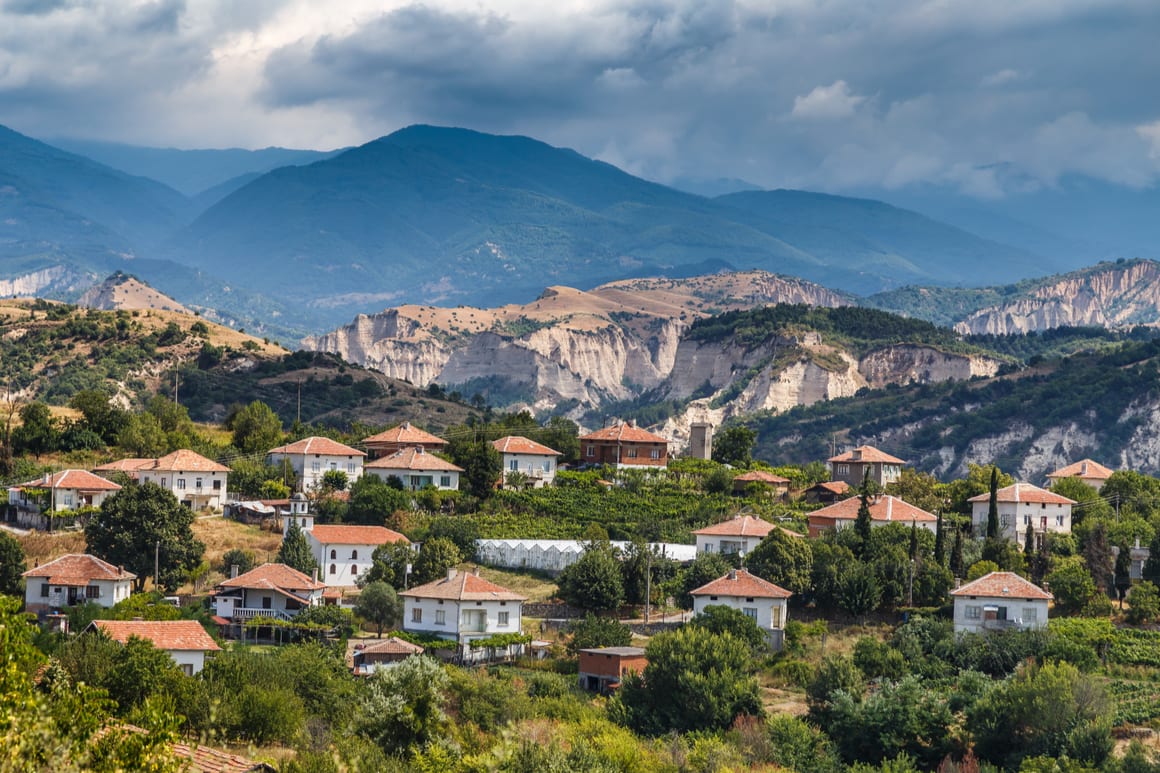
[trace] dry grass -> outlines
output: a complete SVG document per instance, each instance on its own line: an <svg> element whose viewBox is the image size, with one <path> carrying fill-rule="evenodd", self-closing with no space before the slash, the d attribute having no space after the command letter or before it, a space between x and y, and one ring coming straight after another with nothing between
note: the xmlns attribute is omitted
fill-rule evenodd
<svg viewBox="0 0 1160 773"><path fill-rule="evenodd" d="M48 562L66 554L80 554L86 552L86 547L83 533L79 531L65 531L49 533L33 531L26 535L19 535L15 537L20 543L26 558L26 564L30 567Z"/></svg>
<svg viewBox="0 0 1160 773"><path fill-rule="evenodd" d="M226 552L236 548L253 552L258 563L274 560L281 543L281 533L267 531L257 527L218 517L203 517L195 520L193 527L194 535L206 545L205 557L211 566L217 566Z"/></svg>
<svg viewBox="0 0 1160 773"><path fill-rule="evenodd" d="M546 601L557 591L557 584L538 575L480 566L480 574L483 578L527 597L528 601L534 603ZM466 564L464 568L470 568Z"/></svg>

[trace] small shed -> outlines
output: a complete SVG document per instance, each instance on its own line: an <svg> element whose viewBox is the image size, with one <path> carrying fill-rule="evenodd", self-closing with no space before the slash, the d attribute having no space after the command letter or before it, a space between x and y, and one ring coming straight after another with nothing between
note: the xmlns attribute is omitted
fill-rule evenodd
<svg viewBox="0 0 1160 773"><path fill-rule="evenodd" d="M619 687L623 677L631 672L642 673L648 662L643 648L629 646L582 649L579 653L579 684L582 689L603 694L607 694Z"/></svg>

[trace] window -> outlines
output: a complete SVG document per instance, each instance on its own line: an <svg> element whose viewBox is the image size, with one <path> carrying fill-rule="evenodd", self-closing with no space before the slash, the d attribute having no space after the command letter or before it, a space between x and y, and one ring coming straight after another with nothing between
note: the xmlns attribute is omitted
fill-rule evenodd
<svg viewBox="0 0 1160 773"><path fill-rule="evenodd" d="M637 458L637 448L633 447L626 449L625 456L628 458Z"/></svg>
<svg viewBox="0 0 1160 773"><path fill-rule="evenodd" d="M42 583L40 590L40 597L45 598L49 597L50 591L50 587L48 583Z"/></svg>
<svg viewBox="0 0 1160 773"><path fill-rule="evenodd" d="M595 456L595 447L590 445L586 447L585 455L590 458Z"/></svg>
<svg viewBox="0 0 1160 773"><path fill-rule="evenodd" d="M167 487L167 478L163 477L162 476L160 485L163 487Z"/></svg>
<svg viewBox="0 0 1160 773"><path fill-rule="evenodd" d="M86 586L86 599L97 599L101 597L100 590L100 586L94 584Z"/></svg>
<svg viewBox="0 0 1160 773"><path fill-rule="evenodd" d="M332 563L330 566L330 575L335 575L336 573L336 565Z"/></svg>
<svg viewBox="0 0 1160 773"><path fill-rule="evenodd" d="M782 628L782 620L783 608L779 606L775 606L771 612L771 623L773 628Z"/></svg>
<svg viewBox="0 0 1160 773"><path fill-rule="evenodd" d="M514 471L518 471L519 467L518 460L513 458L509 463L509 470Z"/></svg>
<svg viewBox="0 0 1160 773"><path fill-rule="evenodd" d="M756 620L757 616L757 609L750 607L746 607L742 609L742 610L745 615L751 619Z"/></svg>
<svg viewBox="0 0 1160 773"><path fill-rule="evenodd" d="M1056 525L1060 527L1064 526L1064 517L1063 515L1059 515L1057 516L1056 517Z"/></svg>
<svg viewBox="0 0 1160 773"><path fill-rule="evenodd" d="M333 549L330 552L330 559L335 560L337 556L336 555L336 551L337 550Z"/></svg>
<svg viewBox="0 0 1160 773"><path fill-rule="evenodd" d="M718 597L714 595L711 595L710 597L710 601L717 601L718 599Z"/></svg>
<svg viewBox="0 0 1160 773"><path fill-rule="evenodd" d="M1022 610L1022 619L1024 623L1033 623L1037 622L1038 615L1037 614L1037 609L1033 607L1024 607Z"/></svg>
<svg viewBox="0 0 1160 773"><path fill-rule="evenodd" d="M180 478L176 480L176 488L179 490L184 490L186 487L185 483L185 479Z"/></svg>
<svg viewBox="0 0 1160 773"><path fill-rule="evenodd" d="M418 607L414 607L412 610L411 622L416 623L422 623L422 608Z"/></svg>
<svg viewBox="0 0 1160 773"><path fill-rule="evenodd" d="M63 502L64 507L71 509L73 502L73 498L71 494L64 495Z"/></svg>
<svg viewBox="0 0 1160 773"><path fill-rule="evenodd" d="M835 474L845 476L849 474L849 464L837 464L836 467Z"/></svg>
<svg viewBox="0 0 1160 773"><path fill-rule="evenodd" d="M221 491L221 485L222 481L218 479L214 479L212 482L212 489L215 491Z"/></svg>
<svg viewBox="0 0 1160 773"><path fill-rule="evenodd" d="M1030 524L1030 520L1031 520L1029 515L1024 515L1023 520L1023 525L1026 526Z"/></svg>
<svg viewBox="0 0 1160 773"><path fill-rule="evenodd" d="M193 676L193 664L181 664L180 668L185 675L189 676Z"/></svg>
<svg viewBox="0 0 1160 773"><path fill-rule="evenodd" d="M337 463L333 461L329 463L329 469L332 471L336 471L338 467Z"/></svg>
<svg viewBox="0 0 1160 773"><path fill-rule="evenodd" d="M351 555L351 560L357 560L358 558L358 551L356 550L352 550Z"/></svg>
<svg viewBox="0 0 1160 773"><path fill-rule="evenodd" d="M355 474L356 470L356 466L354 462L347 462L347 472L351 475Z"/></svg>
<svg viewBox="0 0 1160 773"><path fill-rule="evenodd" d="M652 449L650 452L650 457L653 459L660 459L660 449Z"/></svg>
<svg viewBox="0 0 1160 773"><path fill-rule="evenodd" d="M981 607L976 605L967 605L964 610L964 618L968 620L977 620L981 619Z"/></svg>
<svg viewBox="0 0 1160 773"><path fill-rule="evenodd" d="M263 596L261 603L261 608L267 610L272 609L272 599L268 596Z"/></svg>
<svg viewBox="0 0 1160 773"><path fill-rule="evenodd" d="M509 623L509 612L503 611L498 613L497 624L498 627L507 627Z"/></svg>
<svg viewBox="0 0 1160 773"><path fill-rule="evenodd" d="M443 475L440 479L440 487L445 488L451 488L451 476L447 475Z"/></svg>
<svg viewBox="0 0 1160 773"><path fill-rule="evenodd" d="M321 471L321 466L319 461L312 461L312 472L317 473Z"/></svg>
<svg viewBox="0 0 1160 773"><path fill-rule="evenodd" d="M542 472L551 472L552 468L552 464L551 460L545 460L542 465Z"/></svg>
<svg viewBox="0 0 1160 773"><path fill-rule="evenodd" d="M1000 529L1003 531L1008 531L1011 526L1011 516L1007 515L1002 515L1000 518Z"/></svg>
<svg viewBox="0 0 1160 773"><path fill-rule="evenodd" d="M435 611L435 625L446 625L445 619L446 615L445 610L441 609Z"/></svg>
<svg viewBox="0 0 1160 773"><path fill-rule="evenodd" d="M358 574L358 570L357 565L352 564L351 568L351 572L352 576L354 576Z"/></svg>

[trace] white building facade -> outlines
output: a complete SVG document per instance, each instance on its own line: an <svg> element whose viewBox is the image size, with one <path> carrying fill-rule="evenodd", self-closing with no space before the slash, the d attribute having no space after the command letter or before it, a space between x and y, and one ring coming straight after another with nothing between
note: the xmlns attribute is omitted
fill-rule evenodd
<svg viewBox="0 0 1160 773"><path fill-rule="evenodd" d="M449 569L445 578L404 591L399 594L404 600L403 631L426 634L457 642L456 658L466 662L487 660L492 655L484 649L471 647L471 642L501 634L522 634L522 605L526 598L470 572ZM518 655L523 645L511 645L502 656Z"/></svg>
<svg viewBox="0 0 1160 773"><path fill-rule="evenodd" d="M954 632L980 633L986 631L1014 629L1024 630L1045 628L1048 623L1048 607L1053 595L1012 572L993 572L950 592L954 602Z"/></svg>
<svg viewBox="0 0 1160 773"><path fill-rule="evenodd" d="M520 436L508 436L492 442L501 455L504 486L509 485L509 479L518 474L526 479L533 486L538 488L554 483L560 453L544 445Z"/></svg>
<svg viewBox="0 0 1160 773"><path fill-rule="evenodd" d="M776 649L780 649L783 643L788 607L788 599L792 596L792 592L749 573L745 568L731 571L726 575L690 592L693 599L693 610L695 615L702 614L707 607L716 605L736 609L754 620Z"/></svg>
<svg viewBox="0 0 1160 773"><path fill-rule="evenodd" d="M138 468L135 474L140 482L151 482L173 493L182 503L195 510L220 510L228 498L227 480L230 468L189 450L179 450Z"/></svg>
<svg viewBox="0 0 1160 773"><path fill-rule="evenodd" d="M409 447L367 463L365 467L367 473L375 475L384 481L392 477L397 478L406 490L417 491L430 486L440 490L459 491L460 476L464 469L427 451L421 447Z"/></svg>
<svg viewBox="0 0 1160 773"><path fill-rule="evenodd" d="M999 536L1022 545L1026 537L1027 528L1031 527L1037 542L1045 533L1070 533L1072 525L1072 506L1076 504L1074 500L1027 483L1017 483L997 491L997 510L999 518ZM973 532L978 538L986 535L990 496L989 492L971 498Z"/></svg>
<svg viewBox="0 0 1160 773"><path fill-rule="evenodd" d="M322 582L329 587L339 586L348 587L355 586L360 576L370 569L373 563L372 557L375 550L382 545L394 543L411 544L404 535L382 526L330 524L315 525L311 518L308 527L303 530L313 555L321 570L320 577ZM287 521L295 516L287 516Z"/></svg>
<svg viewBox="0 0 1160 773"><path fill-rule="evenodd" d="M717 553L727 555L742 553L747 554L751 553L766 535L776 527L771 523L747 515L734 517L728 520L693 531L697 553Z"/></svg>
<svg viewBox="0 0 1160 773"><path fill-rule="evenodd" d="M353 484L363 473L364 452L325 437L310 437L270 450L267 454L267 461L272 464L279 464L286 459L297 476L299 491L309 491L320 487L324 475L330 471L340 471L347 475L348 484Z"/></svg>
<svg viewBox="0 0 1160 773"><path fill-rule="evenodd" d="M131 596L133 582L137 575L88 554L69 554L24 572L25 588L25 607L28 612L37 614L80 604L92 603L108 609Z"/></svg>

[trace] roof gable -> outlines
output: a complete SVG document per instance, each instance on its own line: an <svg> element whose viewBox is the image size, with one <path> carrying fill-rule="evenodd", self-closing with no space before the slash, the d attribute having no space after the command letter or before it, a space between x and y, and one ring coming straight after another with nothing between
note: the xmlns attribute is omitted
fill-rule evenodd
<svg viewBox="0 0 1160 773"><path fill-rule="evenodd" d="M462 468L418 447L408 447L395 452L387 456L376 459L365 464L365 469L405 470L420 471L435 471L464 472Z"/></svg>
<svg viewBox="0 0 1160 773"><path fill-rule="evenodd" d="M340 443L329 438L314 436L272 449L266 453L271 454L312 455L341 456L366 456L365 452Z"/></svg>
<svg viewBox="0 0 1160 773"><path fill-rule="evenodd" d="M695 530L691 533L696 535L713 536L764 537L776 527L772 524L749 515L737 515L730 519Z"/></svg>
<svg viewBox="0 0 1160 773"><path fill-rule="evenodd" d="M132 637L148 640L158 649L174 651L217 651L221 649L200 624L194 620L149 621L135 620L127 621L119 620L95 620L90 626L102 631L112 639L124 644Z"/></svg>
<svg viewBox="0 0 1160 773"><path fill-rule="evenodd" d="M61 489L85 491L115 491L120 490L121 486L86 470L69 469L51 474L44 479L31 481L19 484L18 488L27 488L31 489L44 488Z"/></svg>
<svg viewBox="0 0 1160 773"><path fill-rule="evenodd" d="M363 444L406 444L441 447L446 444L445 440L421 429L414 427L407 421L397 426L363 439Z"/></svg>
<svg viewBox="0 0 1160 773"><path fill-rule="evenodd" d="M320 544L335 545L362 545L377 546L389 543L398 543L409 544L409 540L402 534L382 526L363 525L329 524L316 524L307 533Z"/></svg>
<svg viewBox="0 0 1160 773"><path fill-rule="evenodd" d="M1071 499L1028 483L1018 482L1012 485L999 489L996 493L997 502L1006 503L1060 504L1075 505L1076 501ZM970 503L989 502L990 494L988 492L969 498Z"/></svg>
<svg viewBox="0 0 1160 773"><path fill-rule="evenodd" d="M560 452L537 442L521 436L507 436L491 442L500 453L507 454L516 454L546 456L559 456Z"/></svg>
<svg viewBox="0 0 1160 773"><path fill-rule="evenodd" d="M737 569L690 592L691 596L725 596L745 598L754 598L758 597L783 599L792 596L792 592L754 575L743 569Z"/></svg>
<svg viewBox="0 0 1160 773"><path fill-rule="evenodd" d="M619 422L613 425L582 436L578 439L584 441L600 441L668 444L668 440L661 436L654 434L627 422Z"/></svg>
<svg viewBox="0 0 1160 773"><path fill-rule="evenodd" d="M468 601L487 601L491 600L512 601L523 601L527 598L511 591L487 580L471 572L449 570L449 576L402 592L400 596L405 597Z"/></svg>
<svg viewBox="0 0 1160 773"><path fill-rule="evenodd" d="M1010 572L992 572L950 592L950 596L971 596L993 598L1015 598L1043 600L1049 600L1053 598L1052 594L1014 573Z"/></svg>
<svg viewBox="0 0 1160 773"><path fill-rule="evenodd" d="M219 587L230 588L268 589L315 590L325 588L324 583L318 582L303 573L284 564L276 563L266 563L236 577L228 579L220 583Z"/></svg>
<svg viewBox="0 0 1160 773"><path fill-rule="evenodd" d="M899 459L871 446L863 445L833 457L827 460L832 463L872 463L895 464L899 465L904 464L904 460Z"/></svg>
<svg viewBox="0 0 1160 773"><path fill-rule="evenodd" d="M27 578L47 578L50 584L63 585L85 585L92 581L102 580L106 581L129 580L135 579L136 575L89 554L68 554L27 571L21 575Z"/></svg>
<svg viewBox="0 0 1160 773"><path fill-rule="evenodd" d="M1106 480L1111 477L1114 471L1090 459L1085 459L1066 466L1047 474L1047 478L1052 479L1073 477Z"/></svg>
<svg viewBox="0 0 1160 773"><path fill-rule="evenodd" d="M872 498L869 504L872 522L897 522L906 524L912 522L937 522L937 516L891 495L880 495ZM808 519L812 521L826 519L855 521L861 504L861 498L856 496L832 504L810 513Z"/></svg>
<svg viewBox="0 0 1160 773"><path fill-rule="evenodd" d="M150 469L159 471L190 472L230 472L230 468L188 449L181 449L159 458L151 465L144 469Z"/></svg>

